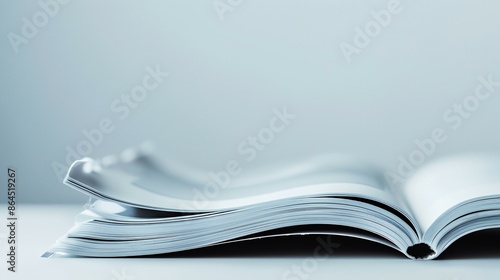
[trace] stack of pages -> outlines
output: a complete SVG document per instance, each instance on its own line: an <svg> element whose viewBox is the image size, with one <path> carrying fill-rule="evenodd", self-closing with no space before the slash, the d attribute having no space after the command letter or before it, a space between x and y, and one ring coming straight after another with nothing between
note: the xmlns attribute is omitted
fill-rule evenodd
<svg viewBox="0 0 500 280"><path fill-rule="evenodd" d="M384 173L367 165L344 158L324 157L299 165L287 166L266 176L260 176L235 186L224 186L225 173L215 174L215 182L204 184L162 163L149 153L133 150L118 157L109 157L97 160L87 158L74 162L65 179L65 184L90 196L94 202L78 216L75 225L45 253L45 257L56 256L116 257L161 254L265 237L298 234L326 234L350 236L370 240L394 248L410 258L433 259L460 237L475 231L500 227L500 159L496 157L474 155L450 158L430 163L418 170L401 186L389 187Z"/></svg>

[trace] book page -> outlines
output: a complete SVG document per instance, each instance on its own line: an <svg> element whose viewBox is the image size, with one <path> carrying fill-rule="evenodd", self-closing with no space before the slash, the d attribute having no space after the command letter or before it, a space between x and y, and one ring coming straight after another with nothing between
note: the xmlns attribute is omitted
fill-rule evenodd
<svg viewBox="0 0 500 280"><path fill-rule="evenodd" d="M209 181L194 181L189 177L178 174L187 174L191 172L173 172L150 155L142 155L130 161L103 167L97 161L89 159L75 163L68 174L67 183L80 190L98 197L127 203L145 208L187 211L212 211L239 208L254 204L275 200L301 196L350 196L375 200L401 210L401 206L387 187L380 172L369 165L344 157L321 157L299 164L288 164L281 166L266 167L262 173L249 171L245 174L238 174L236 167L215 172L208 172ZM197 175L192 178L201 177Z"/></svg>
<svg viewBox="0 0 500 280"><path fill-rule="evenodd" d="M430 163L419 170L403 185L401 191L421 229L425 232L440 216L453 207L465 201L482 197L500 195L500 157L481 155L466 155L452 157Z"/></svg>

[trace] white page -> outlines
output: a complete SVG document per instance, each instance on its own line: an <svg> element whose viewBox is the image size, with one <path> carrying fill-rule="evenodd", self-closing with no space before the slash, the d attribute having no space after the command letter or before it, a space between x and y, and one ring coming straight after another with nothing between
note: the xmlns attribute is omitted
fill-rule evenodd
<svg viewBox="0 0 500 280"><path fill-rule="evenodd" d="M464 155L466 156L452 157L434 162L423 167L412 176L409 179L402 188L402 192L415 218L424 232L443 214L448 210L458 204L468 200L487 196L500 195L500 157L481 155Z"/></svg>
<svg viewBox="0 0 500 280"><path fill-rule="evenodd" d="M66 179L85 186L87 190L101 195L105 198L119 201L146 208L191 211L208 211L230 209L273 200L301 196L329 195L344 196L352 196L371 199L402 209L402 207L389 190L379 172L363 163L346 158L331 158L325 157L302 164L281 167L277 170L270 170L268 176L257 176L254 181L246 179L244 185L236 185L213 187L208 190L206 186L173 173L166 169L149 155L142 155L130 161L103 167L96 161L89 159L76 162L71 168Z"/></svg>

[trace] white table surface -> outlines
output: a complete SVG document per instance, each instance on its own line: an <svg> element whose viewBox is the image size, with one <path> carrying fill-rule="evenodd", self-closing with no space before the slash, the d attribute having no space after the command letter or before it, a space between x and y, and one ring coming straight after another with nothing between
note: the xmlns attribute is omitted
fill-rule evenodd
<svg viewBox="0 0 500 280"><path fill-rule="evenodd" d="M101 279L105 280L180 279L283 279L283 274L294 266L301 266L305 259L312 257L314 249L314 240L309 237L295 237L283 240L259 241L245 245L240 244L232 248L227 246L220 249L207 249L190 254L183 254L165 257L105 259L87 258L42 258L41 256L49 246L72 226L74 216L82 210L82 205L19 205L18 238L18 273L7 272L7 265L3 260L0 271L0 279ZM331 257L319 263L316 269L302 276L288 279L500 279L500 245L498 235L486 234L472 236L470 242L463 242L451 247L441 259L430 261L412 261L400 254L377 244L345 238L334 239L341 245ZM6 256L6 226L0 229L1 255ZM2 205L0 218L6 223L5 206Z"/></svg>

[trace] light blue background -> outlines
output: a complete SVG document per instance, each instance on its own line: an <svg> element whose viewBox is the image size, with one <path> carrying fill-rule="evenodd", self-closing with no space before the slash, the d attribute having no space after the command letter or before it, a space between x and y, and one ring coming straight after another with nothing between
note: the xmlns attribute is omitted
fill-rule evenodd
<svg viewBox="0 0 500 280"><path fill-rule="evenodd" d="M41 7L34 1L2 1L0 5L0 91L0 173L10 165L18 169L19 202L61 203L85 201L85 197L63 185L58 179L50 165L54 162L64 163L67 145L74 147L84 138L81 130L96 128L103 117L112 119L116 127L89 156L96 157L114 154L149 139L155 144L159 155L171 162L192 166L206 171L222 169L230 159L243 160L237 151L238 144L268 125L273 109L286 106L297 118L245 167L244 176L249 176L251 170L269 164L304 160L314 155L335 152L347 153L367 158L388 170L397 169L399 155L407 156L415 147L414 140L429 137L432 130L442 126L450 135L447 141L439 146L432 158L469 151L500 151L500 87L458 130L451 130L442 117L444 112L474 92L478 76L492 74L494 80L500 80L500 1L400 1L403 9L349 64L338 47L343 42L352 43L355 26L362 27L372 19L370 12L385 9L388 1L244 1L220 21L210 1L70 1L15 54L7 36L10 31L20 35L24 17L31 18ZM146 73L145 67L158 65L171 75L122 121L109 109L112 101L141 83Z"/></svg>

